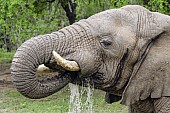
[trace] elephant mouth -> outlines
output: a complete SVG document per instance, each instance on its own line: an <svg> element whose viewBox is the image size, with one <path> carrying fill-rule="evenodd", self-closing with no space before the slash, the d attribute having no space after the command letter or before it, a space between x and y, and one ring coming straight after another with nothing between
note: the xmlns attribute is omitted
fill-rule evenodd
<svg viewBox="0 0 170 113"><path fill-rule="evenodd" d="M104 74L97 71L89 75L84 77L85 76L81 76L81 69L78 71L70 71L65 69L61 67L59 69L55 70L48 68L43 65L41 66L39 66L38 73L48 73L48 74L52 72L53 74L53 72L57 72L58 73L57 76L53 76L56 77L60 77L65 76L69 78L70 79L70 83L76 84L84 87L88 87L89 85L92 86L97 89L101 89L102 85L103 87L103 82L101 81L104 81L103 75Z"/></svg>
<svg viewBox="0 0 170 113"><path fill-rule="evenodd" d="M84 77L80 76L79 73L80 72L66 72L66 75L69 75L71 78L71 83L81 85L79 86L88 87L90 86L95 88L96 89L101 89L102 91L101 87L102 88L104 82L103 81L104 78L102 77L103 75L103 73L101 73L97 71L97 72L92 73L92 74L87 77L88 76Z"/></svg>
<svg viewBox="0 0 170 113"><path fill-rule="evenodd" d="M58 76L67 76L70 80L71 83L80 85L86 87L90 85L93 86L98 89L103 85L104 78L103 77L103 73L98 72L97 70L90 74L85 76L82 75L81 69L79 65L78 61L69 59L69 61L67 58L67 60L62 57L57 53L54 51L53 50L53 55L55 59L57 65L57 69L55 68L56 69L51 69L42 65L38 67L37 72L43 73L44 72L52 72L56 71L58 72Z"/></svg>
<svg viewBox="0 0 170 113"><path fill-rule="evenodd" d="M55 62L56 60L58 66L62 67L62 70L63 68L65 74L66 74L67 76L68 74L71 79L71 81L75 81L75 82L72 83L78 83L77 81L82 82L82 81L86 81L87 78L91 78L91 76L96 75L97 72L94 72L88 75L83 76L85 75L84 74L81 69L81 67L78 62L78 61L72 59L72 60L65 59L58 54L57 52L53 51L53 55L55 59ZM80 82L79 84L81 84Z"/></svg>

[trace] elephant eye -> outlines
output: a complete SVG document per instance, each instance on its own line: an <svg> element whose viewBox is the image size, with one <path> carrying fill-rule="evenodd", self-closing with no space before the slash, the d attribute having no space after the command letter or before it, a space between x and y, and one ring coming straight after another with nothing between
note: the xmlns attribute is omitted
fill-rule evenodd
<svg viewBox="0 0 170 113"><path fill-rule="evenodd" d="M112 43L112 41L108 39L101 39L100 43L103 47L107 47L111 45Z"/></svg>

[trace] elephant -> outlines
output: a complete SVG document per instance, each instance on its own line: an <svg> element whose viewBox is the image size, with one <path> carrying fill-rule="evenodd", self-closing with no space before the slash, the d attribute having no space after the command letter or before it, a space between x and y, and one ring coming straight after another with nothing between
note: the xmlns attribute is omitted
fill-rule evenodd
<svg viewBox="0 0 170 113"><path fill-rule="evenodd" d="M129 113L170 113L170 16L156 12L152 12L141 6L137 5L128 5L120 8L107 10L93 15L86 19L83 19L75 23L50 34L40 35L32 38L24 42L17 50L13 58L11 68L11 77L14 85L19 92L26 97L33 99L43 98L53 94L61 89L70 83L86 86L89 79L90 79L90 84L95 88L106 92L105 101L110 104L114 102L120 101L121 104L129 107ZM38 80L35 75L37 67L42 64L43 64L50 69L54 70L59 73L50 79L44 80Z"/></svg>

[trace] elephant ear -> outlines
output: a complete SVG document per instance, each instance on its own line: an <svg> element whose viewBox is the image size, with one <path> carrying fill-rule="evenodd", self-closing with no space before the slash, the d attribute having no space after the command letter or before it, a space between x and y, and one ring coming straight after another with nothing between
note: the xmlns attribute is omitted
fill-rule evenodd
<svg viewBox="0 0 170 113"><path fill-rule="evenodd" d="M129 23L133 25L134 22L137 26L132 30L136 32L136 38L137 38L135 50L139 51L138 60L135 62L134 67L129 80L125 89L123 93L121 103L125 105L130 105L140 100L144 100L149 97L153 98L157 98L161 97L162 93L164 89L163 89L166 84L163 83L163 79L159 76L162 74L161 72L157 74L153 73L151 73L151 71L153 72L152 68L150 68L152 64L148 61L146 60L150 51L155 44L156 41L161 40L164 34L167 34L167 32L170 32L170 17L159 13L155 13L151 12L144 8L139 6L128 6L121 8L124 10L129 11L133 18L133 23ZM140 75L139 71L141 67L145 67L144 62L149 67L144 69L146 70L141 70L147 73L144 74L142 71ZM150 61L152 60L152 56L154 59L154 56L150 55L151 59ZM154 76L158 75L157 76L157 77ZM160 53L155 53L158 54Z"/></svg>

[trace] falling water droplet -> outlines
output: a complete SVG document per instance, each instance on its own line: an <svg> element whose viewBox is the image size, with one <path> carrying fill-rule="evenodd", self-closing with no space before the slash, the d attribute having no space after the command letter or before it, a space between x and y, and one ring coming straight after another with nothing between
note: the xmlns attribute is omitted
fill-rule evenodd
<svg viewBox="0 0 170 113"><path fill-rule="evenodd" d="M93 113L93 102L92 98L94 89L90 84L89 81L91 80L87 80L88 82L87 86L89 87L81 87L76 84L72 84L70 83L69 85L71 93L70 98L69 112L67 113ZM86 93L87 95L85 99L85 103L83 99L85 97L83 97Z"/></svg>
<svg viewBox="0 0 170 113"><path fill-rule="evenodd" d="M76 85L70 83L69 85L71 93L70 98L69 112L67 113L81 113L81 108L80 110L81 104L80 106L81 101L80 100L79 87L80 86Z"/></svg>

